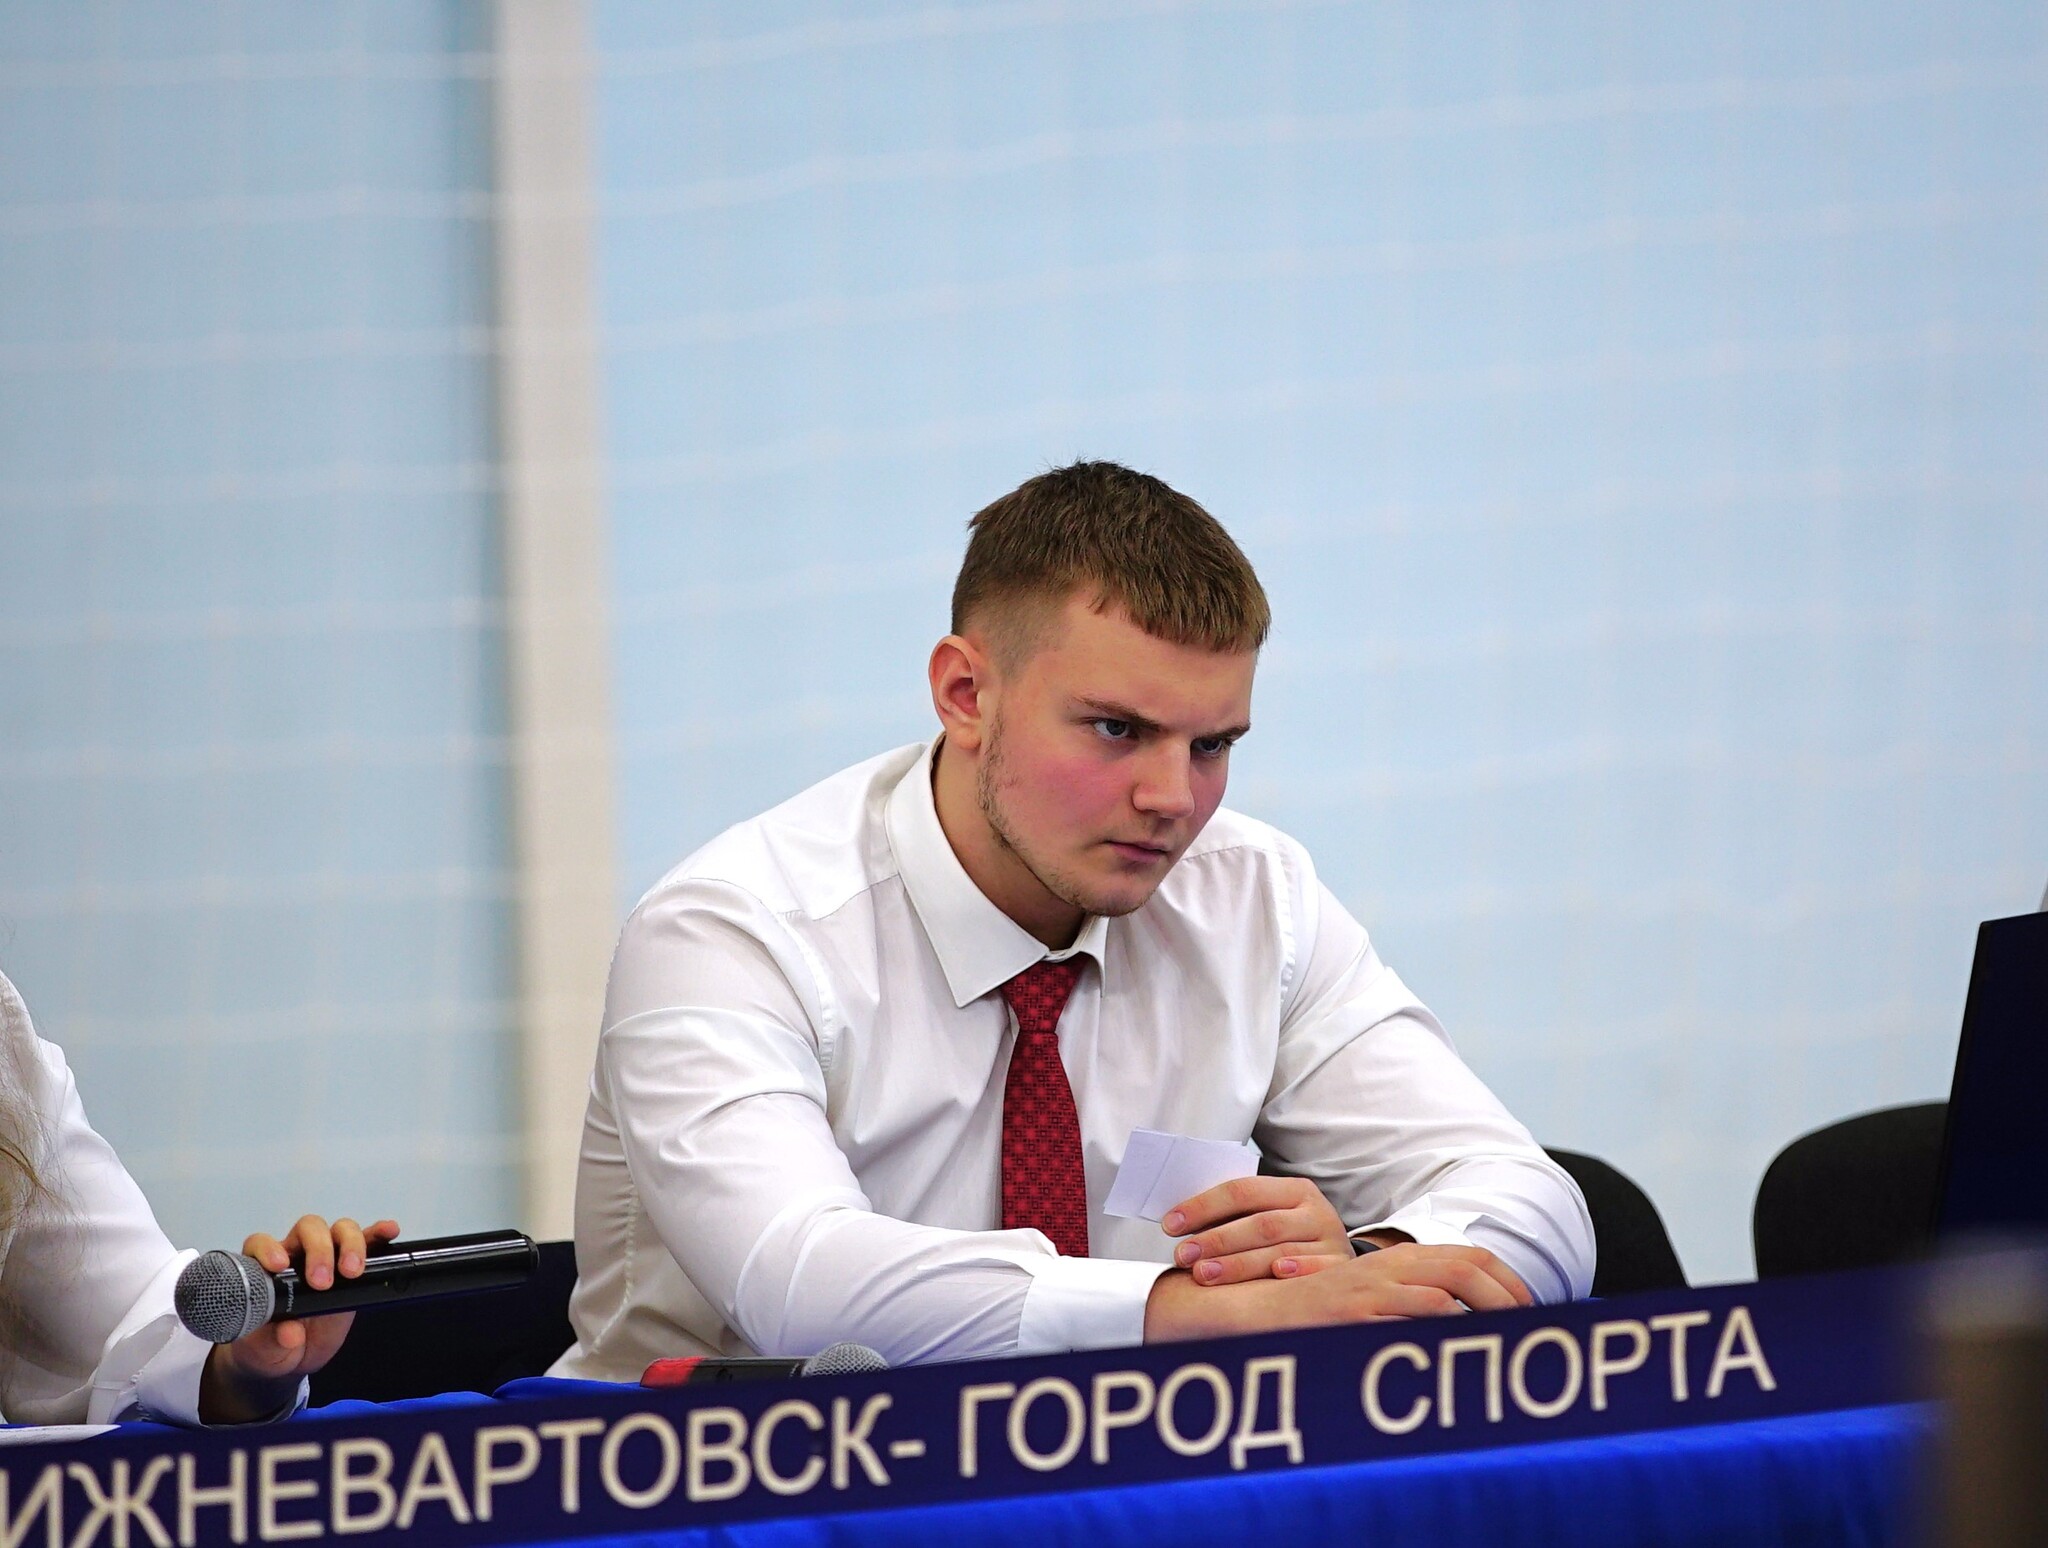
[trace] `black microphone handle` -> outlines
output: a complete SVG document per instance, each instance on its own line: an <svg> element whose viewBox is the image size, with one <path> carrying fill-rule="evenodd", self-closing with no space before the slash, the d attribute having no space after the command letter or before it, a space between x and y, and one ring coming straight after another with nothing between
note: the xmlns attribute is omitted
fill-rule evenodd
<svg viewBox="0 0 2048 1548"><path fill-rule="evenodd" d="M367 1251L362 1275L345 1279L337 1273L330 1288L322 1290L306 1285L297 1266L271 1275L277 1295L272 1321L300 1319L391 1304L514 1287L525 1283L538 1268L539 1251L532 1239L517 1231L502 1230L410 1243L381 1243Z"/></svg>
<svg viewBox="0 0 2048 1548"><path fill-rule="evenodd" d="M783 1358L755 1357L706 1359L691 1372L687 1386L761 1380L782 1380L805 1376L810 1357Z"/></svg>

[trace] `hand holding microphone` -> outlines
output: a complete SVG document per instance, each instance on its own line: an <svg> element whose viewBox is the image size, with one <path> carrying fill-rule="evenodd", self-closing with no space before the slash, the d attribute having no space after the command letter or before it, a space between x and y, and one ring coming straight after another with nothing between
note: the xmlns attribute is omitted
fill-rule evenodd
<svg viewBox="0 0 2048 1548"><path fill-rule="evenodd" d="M275 1415L291 1401L301 1378L322 1369L340 1348L353 1319L347 1314L304 1322L272 1322L254 1326L212 1350L202 1371L199 1412L207 1423L247 1422ZM272 1275L295 1271L312 1290L328 1290L338 1281L360 1277L373 1247L390 1242L401 1233L395 1220L379 1220L366 1229L347 1217L330 1224L321 1216L302 1216L281 1241L263 1232L250 1235L243 1244L243 1254ZM180 1276L180 1302L187 1275L207 1257L203 1255Z"/></svg>
<svg viewBox="0 0 2048 1548"><path fill-rule="evenodd" d="M211 1251L192 1261L180 1276L175 1293L176 1311L188 1331L218 1345L249 1338L267 1324L280 1324L280 1340L295 1343L286 1330L293 1321L326 1319L364 1307L517 1287L531 1277L539 1265L539 1249L529 1237L515 1230L501 1230L392 1246L387 1239L373 1243L358 1261L344 1257L342 1281L289 1265L275 1273L254 1255Z"/></svg>

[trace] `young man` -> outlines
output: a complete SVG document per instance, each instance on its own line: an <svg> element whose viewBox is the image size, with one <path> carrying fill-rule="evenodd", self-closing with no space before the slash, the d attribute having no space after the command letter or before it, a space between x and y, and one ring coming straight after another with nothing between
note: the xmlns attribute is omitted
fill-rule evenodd
<svg viewBox="0 0 2048 1548"><path fill-rule="evenodd" d="M655 1357L708 1352L802 1353L854 1339L899 1362L1064 1349L1559 1300L1586 1293L1594 1263L1590 1224L1577 1189L1455 1056L1436 1021L1387 967L1290 838L1221 807L1232 745L1245 733L1268 605L1248 562L1212 516L1156 479L1100 462L1037 477L975 516L947 635L929 661L939 737L853 767L715 840L662 879L629 918L613 966L578 1178L576 1344L557 1373L631 1380ZM1159 1225L1100 1213L1131 1130L1258 1142L1268 1172L1184 1201Z"/></svg>

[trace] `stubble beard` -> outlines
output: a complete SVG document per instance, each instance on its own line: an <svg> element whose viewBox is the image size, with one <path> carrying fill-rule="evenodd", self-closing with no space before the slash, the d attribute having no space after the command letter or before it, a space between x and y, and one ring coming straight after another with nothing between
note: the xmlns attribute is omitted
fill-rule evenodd
<svg viewBox="0 0 2048 1548"><path fill-rule="evenodd" d="M1001 796L1007 765L1003 752L1001 715L998 711L989 722L985 749L976 771L977 804L998 845L1016 859L1052 896L1088 915L1117 917L1133 912L1149 899L1128 902L1089 896L1078 881L1032 855L1015 837L1002 809Z"/></svg>

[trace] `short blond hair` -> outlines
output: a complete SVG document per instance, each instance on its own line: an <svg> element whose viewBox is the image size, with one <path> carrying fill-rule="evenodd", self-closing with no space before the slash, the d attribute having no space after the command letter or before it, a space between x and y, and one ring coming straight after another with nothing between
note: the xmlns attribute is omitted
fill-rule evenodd
<svg viewBox="0 0 2048 1548"><path fill-rule="evenodd" d="M1199 504L1152 476L1112 462L1080 462L1039 475L985 507L971 519L969 544L953 590L951 627L959 635L978 624L988 630L1005 665L1012 665L1034 646L1044 622L1076 591L1088 591L1097 610L1120 606L1143 631L1166 641L1222 652L1256 652L1271 628L1269 603L1250 562L1218 521Z"/></svg>

